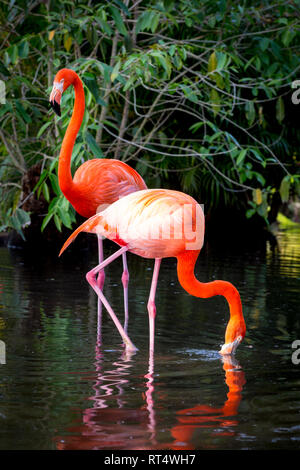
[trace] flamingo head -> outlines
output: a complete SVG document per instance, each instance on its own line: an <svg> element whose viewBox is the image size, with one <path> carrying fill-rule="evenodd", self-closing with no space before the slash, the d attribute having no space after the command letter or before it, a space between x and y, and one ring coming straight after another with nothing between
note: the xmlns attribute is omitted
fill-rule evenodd
<svg viewBox="0 0 300 470"><path fill-rule="evenodd" d="M222 355L234 355L237 348L244 338L246 333L246 328L245 323L243 318L238 319L234 318L229 321L226 331L225 336L225 343L219 352Z"/></svg>
<svg viewBox="0 0 300 470"><path fill-rule="evenodd" d="M73 70L67 69L61 69L56 75L53 83L53 87L49 99L51 106L56 114L59 116L61 115L60 104L62 95L65 90L73 83L77 76L77 75Z"/></svg>

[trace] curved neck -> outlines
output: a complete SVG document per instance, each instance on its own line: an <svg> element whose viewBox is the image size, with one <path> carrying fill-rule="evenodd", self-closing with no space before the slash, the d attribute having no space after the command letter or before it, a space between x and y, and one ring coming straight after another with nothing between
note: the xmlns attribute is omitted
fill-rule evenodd
<svg viewBox="0 0 300 470"><path fill-rule="evenodd" d="M75 94L75 101L72 116L63 140L59 157L58 174L59 184L63 193L67 196L73 188L74 183L73 183L71 171L71 161L72 153L75 141L83 119L85 104L85 100L83 86L81 80L76 76L73 83Z"/></svg>
<svg viewBox="0 0 300 470"><path fill-rule="evenodd" d="M218 280L206 283L203 283L197 280L194 274L194 269L197 258L199 254L199 251L189 250L176 257L178 261L177 267L178 279L183 288L191 295L202 298L209 298L218 295L224 296L229 304L230 312L230 320L227 326L225 337L225 343L232 342L235 338L236 332L239 331L244 337L245 331L245 324L242 309L242 305L239 293L235 287L230 283L226 281Z"/></svg>

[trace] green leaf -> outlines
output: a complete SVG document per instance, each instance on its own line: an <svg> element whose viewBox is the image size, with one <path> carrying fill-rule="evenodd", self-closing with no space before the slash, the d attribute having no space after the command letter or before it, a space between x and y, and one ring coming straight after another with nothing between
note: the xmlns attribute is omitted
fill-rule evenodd
<svg viewBox="0 0 300 470"><path fill-rule="evenodd" d="M50 122L46 122L39 130L37 136L38 139L44 132L52 123L52 121L48 121Z"/></svg>
<svg viewBox="0 0 300 470"><path fill-rule="evenodd" d="M71 51L70 50L72 45L73 39L70 35L66 34L64 36L64 46L67 52Z"/></svg>
<svg viewBox="0 0 300 470"><path fill-rule="evenodd" d="M217 55L217 70L222 70L224 67L226 63L227 59L227 55L225 53L219 52Z"/></svg>
<svg viewBox="0 0 300 470"><path fill-rule="evenodd" d="M52 211L50 214L49 212L43 220L41 227L41 232L43 232L45 228L46 227L53 216L54 214Z"/></svg>
<svg viewBox="0 0 300 470"><path fill-rule="evenodd" d="M243 162L245 158L247 153L247 149L243 149L239 154L239 155L236 161L237 166L241 165Z"/></svg>
<svg viewBox="0 0 300 470"><path fill-rule="evenodd" d="M131 15L131 14L126 5L120 0L113 0L114 2L115 3L121 8L126 15L130 17Z"/></svg>
<svg viewBox="0 0 300 470"><path fill-rule="evenodd" d="M60 207L58 207L58 214L61 220L64 225L65 226L70 229L72 228L71 221L71 219L67 211L64 210Z"/></svg>
<svg viewBox="0 0 300 470"><path fill-rule="evenodd" d="M114 81L117 77L119 73L121 63L120 59L115 65L112 71L110 79L111 79L111 82L115 82Z"/></svg>
<svg viewBox="0 0 300 470"><path fill-rule="evenodd" d="M157 13L153 15L151 23L151 32L154 33L155 33L156 30L159 24L160 19L160 15L161 14Z"/></svg>
<svg viewBox="0 0 300 470"><path fill-rule="evenodd" d="M103 32L110 36L113 34L113 31L110 26L107 22L107 21L102 18L96 17L96 20L99 24Z"/></svg>
<svg viewBox="0 0 300 470"><path fill-rule="evenodd" d="M112 6L109 7L113 18L115 22L117 28L120 34L126 36L128 33L122 18L120 13L118 9L116 7Z"/></svg>
<svg viewBox="0 0 300 470"><path fill-rule="evenodd" d="M268 47L270 42L268 38L264 38L259 41L259 45L260 49L264 52Z"/></svg>
<svg viewBox="0 0 300 470"><path fill-rule="evenodd" d="M219 113L221 105L221 102L219 94L216 90L212 88L210 94L210 101L212 104L212 106L213 112L215 116Z"/></svg>
<svg viewBox="0 0 300 470"><path fill-rule="evenodd" d="M50 195L48 186L46 182L45 181L42 185L42 189L43 193L44 196L46 201L49 202L50 198Z"/></svg>
<svg viewBox="0 0 300 470"><path fill-rule="evenodd" d="M208 72L210 73L216 70L218 64L217 59L216 53L214 52L210 55L208 63Z"/></svg>
<svg viewBox="0 0 300 470"><path fill-rule="evenodd" d="M0 100L1 107L0 108L0 117L1 117L5 114L9 112L13 112L13 108L12 107L9 103L3 104L2 105Z"/></svg>
<svg viewBox="0 0 300 470"><path fill-rule="evenodd" d="M251 125L254 123L256 114L255 111L255 107L253 101L247 101L245 105L246 111L246 117L248 121L249 125Z"/></svg>
<svg viewBox="0 0 300 470"><path fill-rule="evenodd" d="M86 132L85 137L87 143L90 149L96 158L105 158L102 151L96 142L96 141L92 135L88 132Z"/></svg>
<svg viewBox="0 0 300 470"><path fill-rule="evenodd" d="M255 213L256 212L255 209L248 209L246 212L246 216L247 218L251 218Z"/></svg>
<svg viewBox="0 0 300 470"><path fill-rule="evenodd" d="M195 103L198 103L198 98L196 94L191 87L190 87L186 85L181 84L180 86L183 91L186 98Z"/></svg>
<svg viewBox="0 0 300 470"><path fill-rule="evenodd" d="M18 49L17 45L10 46L7 50L9 57L13 65L15 65L17 61L18 57Z"/></svg>
<svg viewBox="0 0 300 470"><path fill-rule="evenodd" d="M279 192L281 197L282 202L284 203L288 202L289 197L290 185L290 178L289 176L285 176L282 180L280 186Z"/></svg>
<svg viewBox="0 0 300 470"><path fill-rule="evenodd" d="M44 169L40 176L39 180L35 186L33 190L34 193L36 191L38 187L40 187L45 179L47 178L48 174L48 169Z"/></svg>
<svg viewBox="0 0 300 470"><path fill-rule="evenodd" d="M193 131L191 132L194 133L200 128L204 125L204 122L202 121L200 121L196 123L191 126L190 126L189 130Z"/></svg>
<svg viewBox="0 0 300 470"><path fill-rule="evenodd" d="M57 228L61 233L62 230L62 226L61 221L58 215L55 212L54 217L54 221Z"/></svg>
<svg viewBox="0 0 300 470"><path fill-rule="evenodd" d="M24 209L17 208L11 218L13 227L14 227L24 240L25 240L25 238L22 229L28 225L30 224L30 217L29 213L23 210Z"/></svg>
<svg viewBox="0 0 300 470"><path fill-rule="evenodd" d="M29 45L28 41L24 40L18 46L18 54L20 58L26 58L28 56L29 52Z"/></svg>
<svg viewBox="0 0 300 470"><path fill-rule="evenodd" d="M96 78L92 73L85 73L84 77L83 75L83 80L85 84L88 88L94 97L97 103L98 103L99 105L98 100L101 100L99 92L99 89Z"/></svg>
<svg viewBox="0 0 300 470"><path fill-rule="evenodd" d="M148 10L146 10L141 14L137 20L136 26L135 30L136 34L149 28L150 28L151 22L151 16L152 12Z"/></svg>
<svg viewBox="0 0 300 470"><path fill-rule="evenodd" d="M62 193L59 186L58 179L56 175L52 173L53 174L49 174L49 178L51 183L51 186L54 192L57 196L61 196L62 194Z"/></svg>
<svg viewBox="0 0 300 470"><path fill-rule="evenodd" d="M133 76L131 76L128 80L123 88L123 91L127 91L133 84L135 81L135 77Z"/></svg>
<svg viewBox="0 0 300 470"><path fill-rule="evenodd" d="M15 105L18 113L21 117L26 123L30 123L32 122L31 118L27 112L25 110L23 106L19 100L15 100Z"/></svg>
<svg viewBox="0 0 300 470"><path fill-rule="evenodd" d="M277 99L276 106L276 118L280 124L282 122L285 116L285 111L284 102L281 96Z"/></svg>
<svg viewBox="0 0 300 470"><path fill-rule="evenodd" d="M169 79L171 72L172 68L171 63L168 57L161 52L157 51L153 51L152 53L151 51L151 56L156 58L159 63L165 70Z"/></svg>
<svg viewBox="0 0 300 470"><path fill-rule="evenodd" d="M283 33L282 37L282 41L285 47L288 47L294 38L296 34L296 32L289 29L288 29Z"/></svg>

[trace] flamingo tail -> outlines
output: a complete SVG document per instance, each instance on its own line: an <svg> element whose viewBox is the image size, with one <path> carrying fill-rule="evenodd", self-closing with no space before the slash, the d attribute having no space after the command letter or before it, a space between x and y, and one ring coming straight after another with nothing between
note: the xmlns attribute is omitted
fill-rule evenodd
<svg viewBox="0 0 300 470"><path fill-rule="evenodd" d="M70 236L66 241L60 251L59 256L60 256L75 239L80 232L86 232L97 233L96 229L95 229L98 225L100 221L101 217L101 214L96 214L90 218L78 227Z"/></svg>

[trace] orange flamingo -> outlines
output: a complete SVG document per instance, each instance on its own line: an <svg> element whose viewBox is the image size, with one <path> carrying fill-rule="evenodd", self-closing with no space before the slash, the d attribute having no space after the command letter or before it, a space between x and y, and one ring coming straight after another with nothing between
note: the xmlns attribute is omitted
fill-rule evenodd
<svg viewBox="0 0 300 470"><path fill-rule="evenodd" d="M135 191L146 189L147 187L141 176L133 169L122 161L110 159L91 159L82 164L77 170L72 179L71 168L71 160L73 147L82 122L85 108L85 98L82 82L78 75L72 70L64 68L60 70L55 77L50 97L50 103L56 114L60 115L60 105L62 94L72 84L75 91L75 102L72 116L63 140L59 157L58 178L61 190L77 212L84 217L88 218L100 211L120 198ZM128 315L128 287L129 275L127 264L126 253L123 253L123 268L122 281L124 288L125 319ZM103 262L103 251L102 238L99 234L98 239L99 263ZM102 269L98 275L97 281L101 290L103 287L105 274Z"/></svg>
<svg viewBox="0 0 300 470"><path fill-rule="evenodd" d="M75 230L62 247L60 254L64 251L81 231L99 234L115 242L121 247L118 251L87 273L86 278L111 316L125 344L127 350L137 350L122 327L117 317L96 282L97 273L119 256L128 251L145 258L155 258L155 263L148 304L150 345L150 353L154 352L154 331L156 310L155 303L155 297L160 266L162 258L171 257L177 257L177 271L179 282L188 293L196 297L207 298L218 295L224 296L229 304L230 316L225 335L225 342L220 351L222 355L233 354L245 335L246 329L239 292L230 282L219 280L206 283L199 282L194 275L195 264L203 244L205 219L201 206L189 195L177 191L158 189L147 189L128 195L114 203L101 213L90 218Z"/></svg>

